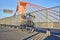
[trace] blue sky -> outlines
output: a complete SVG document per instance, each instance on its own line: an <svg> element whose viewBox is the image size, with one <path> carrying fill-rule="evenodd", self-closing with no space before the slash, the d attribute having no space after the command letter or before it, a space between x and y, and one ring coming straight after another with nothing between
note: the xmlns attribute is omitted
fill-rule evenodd
<svg viewBox="0 0 60 40"><path fill-rule="evenodd" d="M2 18L7 17L13 15L11 14L5 14L3 13L3 9L10 9L14 11L15 11L15 10L18 0L0 0L0 18ZM48 8L58 6L60 6L60 0L22 0L24 1L32 3L38 5Z"/></svg>

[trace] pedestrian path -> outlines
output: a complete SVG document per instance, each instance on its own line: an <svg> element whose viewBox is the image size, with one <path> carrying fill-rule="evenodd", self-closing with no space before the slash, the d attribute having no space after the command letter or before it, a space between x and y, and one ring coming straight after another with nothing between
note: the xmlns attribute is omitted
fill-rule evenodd
<svg viewBox="0 0 60 40"><path fill-rule="evenodd" d="M25 31L21 31L21 30L17 28L18 29L6 27L0 27L0 40L22 40L27 37L28 37L37 33L38 32L29 33Z"/></svg>

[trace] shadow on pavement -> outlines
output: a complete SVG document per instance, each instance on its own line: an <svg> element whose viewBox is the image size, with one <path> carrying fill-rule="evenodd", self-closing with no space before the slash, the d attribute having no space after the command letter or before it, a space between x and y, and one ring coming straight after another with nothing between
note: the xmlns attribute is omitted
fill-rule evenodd
<svg viewBox="0 0 60 40"><path fill-rule="evenodd" d="M60 40L60 38L56 36L52 35L50 36L49 36L43 40Z"/></svg>
<svg viewBox="0 0 60 40"><path fill-rule="evenodd" d="M51 34L58 35L60 35L60 30L58 29L51 29ZM46 33L46 29L44 28L35 28L35 31L41 33Z"/></svg>

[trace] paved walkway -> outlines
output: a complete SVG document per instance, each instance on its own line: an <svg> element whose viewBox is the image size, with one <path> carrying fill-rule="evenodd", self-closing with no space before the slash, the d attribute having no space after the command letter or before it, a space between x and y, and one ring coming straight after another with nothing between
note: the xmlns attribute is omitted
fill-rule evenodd
<svg viewBox="0 0 60 40"><path fill-rule="evenodd" d="M37 32L29 33L26 31L21 31L21 30L17 28L18 29L6 27L0 27L0 40L49 40L47 39L52 37L50 36L51 37L47 37L45 33L44 33L38 32L40 33ZM58 37L54 36L51 36L55 38L56 37L58 40Z"/></svg>
<svg viewBox="0 0 60 40"><path fill-rule="evenodd" d="M22 32L20 29L8 28L2 27L4 28L0 27L0 40L22 40L22 39L34 34L38 32L30 33L29 33L25 31Z"/></svg>

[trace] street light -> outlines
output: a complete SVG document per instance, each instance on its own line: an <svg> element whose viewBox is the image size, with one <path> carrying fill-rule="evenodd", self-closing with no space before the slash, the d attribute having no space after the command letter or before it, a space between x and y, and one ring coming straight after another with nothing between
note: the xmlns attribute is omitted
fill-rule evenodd
<svg viewBox="0 0 60 40"><path fill-rule="evenodd" d="M9 13L7 14L12 13L13 13L13 11L9 9L3 9L4 14L5 13Z"/></svg>
<svg viewBox="0 0 60 40"><path fill-rule="evenodd" d="M0 12L3 12L8 14L12 14L13 12L13 10L9 9L0 9Z"/></svg>

